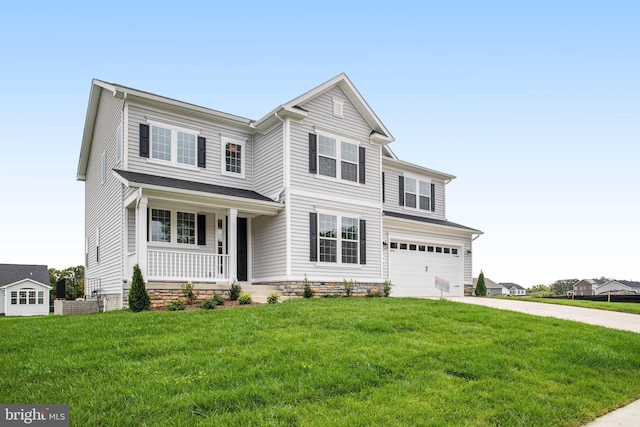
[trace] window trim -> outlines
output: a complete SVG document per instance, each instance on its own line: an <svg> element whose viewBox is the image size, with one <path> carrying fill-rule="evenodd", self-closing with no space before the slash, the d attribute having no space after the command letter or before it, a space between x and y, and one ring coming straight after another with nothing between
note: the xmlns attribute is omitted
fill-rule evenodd
<svg viewBox="0 0 640 427"><path fill-rule="evenodd" d="M166 207L162 207L162 205L153 205L149 207L149 215L147 223L148 234L149 236L148 244L152 246L180 248L197 248L206 247L206 245L198 245L198 239L199 235L198 230L198 223L199 213L195 211L177 208ZM166 211L170 213L170 226L169 230L170 236L170 241L159 241L153 240L152 224L153 210ZM178 241L178 213L194 215L194 243L183 243ZM205 217L205 224L206 222L206 215Z"/></svg>
<svg viewBox="0 0 640 427"><path fill-rule="evenodd" d="M147 162L173 166L175 167L184 168L191 170L199 170L198 163L198 138L201 133L197 130L175 125L165 122L157 121L148 119L147 122L149 126L149 157L146 158ZM156 158L154 158L153 139L153 127L156 127L169 130L170 132L170 150L171 160L167 160ZM194 151L193 164L178 162L178 132L191 135L195 137L194 146Z"/></svg>
<svg viewBox="0 0 640 427"><path fill-rule="evenodd" d="M316 177L322 179L326 179L354 185L365 185L360 182L360 151L361 143L352 138L346 137L316 129L314 130L317 137L316 162L317 166ZM326 158L333 158L336 162L336 177L332 176L321 174L320 167L320 144L319 137L321 136L333 139L336 141L335 152L335 157L321 155ZM354 145L356 148L356 158L355 162L342 159L342 144L344 143ZM342 161L356 165L355 181L342 178Z"/></svg>
<svg viewBox="0 0 640 427"><path fill-rule="evenodd" d="M432 202L431 186L433 183L431 179L409 174L403 174L404 185L403 192L403 208L406 209L419 212L433 212L431 209ZM428 198L427 208L423 210L420 206L420 196L425 197L425 195L422 195L420 191L420 184L423 183L426 185L427 193L426 197ZM415 196L416 207L412 207L407 205L407 194L411 194ZM415 180L416 184L415 188L415 192L407 191L407 179Z"/></svg>
<svg viewBox="0 0 640 427"><path fill-rule="evenodd" d="M25 306L44 305L44 291L33 288L18 288L20 289L10 291L10 306ZM24 300L24 302L20 301Z"/></svg>
<svg viewBox="0 0 640 427"><path fill-rule="evenodd" d="M361 267L361 243L360 239L362 230L360 225L361 217L355 214L349 213L321 210L316 210L317 220L316 240L317 254L316 266L323 266ZM320 215L324 215L336 217L336 238L329 238L336 241L336 262L328 261L321 261L321 254L320 245L323 238L320 234ZM343 239L342 234L342 223L343 218L347 218L355 220L357 231L356 239ZM343 262L343 241L356 243L356 262L352 263L347 262Z"/></svg>
<svg viewBox="0 0 640 427"><path fill-rule="evenodd" d="M246 174L247 158L247 152L246 145L247 139L240 139L240 138L221 135L221 175L239 178L245 178ZM226 144L233 144L241 146L241 159L240 157L241 164L240 169L241 169L240 173L227 171L226 168Z"/></svg>

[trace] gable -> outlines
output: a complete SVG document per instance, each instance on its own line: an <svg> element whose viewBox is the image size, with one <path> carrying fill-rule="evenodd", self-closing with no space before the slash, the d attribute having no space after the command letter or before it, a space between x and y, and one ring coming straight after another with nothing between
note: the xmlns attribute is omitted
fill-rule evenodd
<svg viewBox="0 0 640 427"><path fill-rule="evenodd" d="M4 287L28 279L48 287L49 280L48 269L46 265L35 265L13 264L0 264L0 287Z"/></svg>
<svg viewBox="0 0 640 427"><path fill-rule="evenodd" d="M24 279L13 283L2 286L2 289L8 291L14 288L24 289L27 288L32 288L38 290L49 290L53 288L46 284L29 279Z"/></svg>

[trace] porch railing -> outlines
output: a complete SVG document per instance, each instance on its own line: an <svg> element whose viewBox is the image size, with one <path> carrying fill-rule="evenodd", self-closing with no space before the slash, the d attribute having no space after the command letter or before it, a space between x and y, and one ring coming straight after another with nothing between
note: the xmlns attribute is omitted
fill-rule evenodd
<svg viewBox="0 0 640 427"><path fill-rule="evenodd" d="M210 281L224 280L228 279L228 255L224 255L190 252L182 252L166 250L147 250L147 280L197 281L201 281L205 282Z"/></svg>

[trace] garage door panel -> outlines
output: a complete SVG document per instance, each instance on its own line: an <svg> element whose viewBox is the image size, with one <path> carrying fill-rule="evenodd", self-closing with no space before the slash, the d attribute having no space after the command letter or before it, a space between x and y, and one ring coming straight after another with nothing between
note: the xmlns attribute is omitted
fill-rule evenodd
<svg viewBox="0 0 640 427"><path fill-rule="evenodd" d="M459 255L459 249L451 246L433 245L422 243L414 245L408 244L402 246L398 243L393 244L389 252L389 272L393 287L392 295L410 297L437 297L441 295L441 290L435 287L436 276L449 282L449 292L442 292L443 296L463 296L462 269L463 258ZM411 250L409 248L419 248L420 246L431 249L432 253L428 251ZM441 251L436 253L436 248ZM407 249L399 249L403 246ZM449 253L444 253L445 249Z"/></svg>

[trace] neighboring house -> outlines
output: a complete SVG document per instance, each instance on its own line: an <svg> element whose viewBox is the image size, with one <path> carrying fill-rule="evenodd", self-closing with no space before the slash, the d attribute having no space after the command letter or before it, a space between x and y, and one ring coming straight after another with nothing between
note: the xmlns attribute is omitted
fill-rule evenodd
<svg viewBox="0 0 640 427"><path fill-rule="evenodd" d="M487 288L487 296L508 296L509 294L508 289L486 277L485 278L485 284ZM478 278L474 278L473 282L474 296L475 294L475 289L477 285Z"/></svg>
<svg viewBox="0 0 640 427"><path fill-rule="evenodd" d="M640 282L629 281L623 280L611 280L599 286L595 290L594 295L604 295L608 294L625 295L633 295L640 294Z"/></svg>
<svg viewBox="0 0 640 427"><path fill-rule="evenodd" d="M605 283L605 281L598 279L582 279L574 285L573 291L575 296L588 296L595 295L595 291L597 287Z"/></svg>
<svg viewBox="0 0 640 427"><path fill-rule="evenodd" d="M501 281L500 285L504 288L508 290L508 294L511 296L526 296L526 289L519 285L514 283L507 282L503 283Z"/></svg>
<svg viewBox="0 0 640 427"><path fill-rule="evenodd" d="M42 265L0 264L0 314L4 314L7 316L19 316L48 315L50 306L50 291L48 270L47 266Z"/></svg>
<svg viewBox="0 0 640 427"><path fill-rule="evenodd" d="M256 121L99 80L92 82L76 179L85 181L85 288L87 295L97 291L106 298L107 310L124 306L134 264L139 264L153 301L168 292L180 297L180 285L191 280L199 291L220 291L236 279L244 288L274 288L286 295L301 295L305 278L321 293L341 292L343 278L356 280L356 293L379 290L385 278L393 282L393 296L441 296L435 279L450 286L447 295L463 296L464 284L471 285L472 243L482 232L446 220L445 187L455 176L399 160L389 147L393 137L344 73L267 113Z"/></svg>

